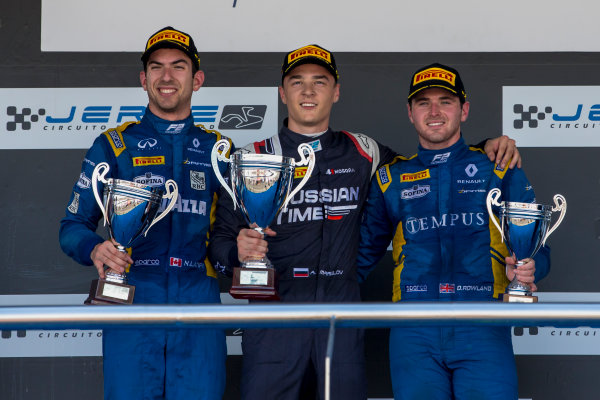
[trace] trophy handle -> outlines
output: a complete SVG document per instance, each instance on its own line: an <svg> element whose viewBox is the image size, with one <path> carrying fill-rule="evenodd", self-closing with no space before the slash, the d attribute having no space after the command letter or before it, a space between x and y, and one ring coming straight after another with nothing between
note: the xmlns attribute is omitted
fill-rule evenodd
<svg viewBox="0 0 600 400"><path fill-rule="evenodd" d="M144 232L144 236L146 236L151 227L165 217L173 208L177 200L178 196L178 187L175 181L170 179L165 182L166 193L162 196L163 200L164 198L170 199L170 201L166 208L161 213L157 214L152 222Z"/></svg>
<svg viewBox="0 0 600 400"><path fill-rule="evenodd" d="M101 162L95 167L92 176L92 187L95 199L101 210L103 215L104 227L108 220L105 208L101 199L98 192L97 185L98 181L103 182L101 183L106 184L109 182L104 178L108 172L110 168L107 162Z"/></svg>
<svg viewBox="0 0 600 400"><path fill-rule="evenodd" d="M487 196L486 203L487 209L491 220L499 231L501 235L502 241L504 243L504 233L497 220L492 210L492 205L499 207L502 205L497 201L501 195L501 189L495 188L489 191Z"/></svg>
<svg viewBox="0 0 600 400"><path fill-rule="evenodd" d="M230 144L228 140L222 139L215 143L212 149L211 156L211 161L214 173L224 189L228 192L233 201L234 211L237 205L237 201L233 192L233 179L231 182L232 187L230 188L224 179L220 172L218 165L218 161L226 162L231 163L230 159L224 156L230 148Z"/></svg>
<svg viewBox="0 0 600 400"><path fill-rule="evenodd" d="M294 167L299 166L308 165L306 173L301 181L291 193L287 196L285 201L283 205L283 210L287 210L288 204L293 198L302 188L307 182L311 175L314 168L315 162L315 156L313 148L307 143L303 143L298 146L298 152L302 159L298 162L294 161Z"/></svg>
<svg viewBox="0 0 600 400"><path fill-rule="evenodd" d="M550 230L546 234L542 243L542 245L545 245L546 240L550 235L559 225L562 221L566 212L567 205L565 197L559 194L556 194L553 199L554 199L555 207L552 208L552 212L560 211L561 212L557 220Z"/></svg>

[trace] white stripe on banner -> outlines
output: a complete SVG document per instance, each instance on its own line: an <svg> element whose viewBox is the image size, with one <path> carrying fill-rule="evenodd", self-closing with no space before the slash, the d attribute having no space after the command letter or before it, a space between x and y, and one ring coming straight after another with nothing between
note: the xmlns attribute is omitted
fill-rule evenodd
<svg viewBox="0 0 600 400"><path fill-rule="evenodd" d="M166 3L161 0L110 0L98 1L41 0L41 51L91 52L96 51L128 51L141 53L148 38L167 23L192 35L201 54L207 52L285 52L314 42L334 51L369 52L407 52L590 51L600 51L600 43L597 39L597 3L589 0L572 0L565 2L538 0L506 0L499 2L473 0L412 2L393 0L363 1L328 0L302 0L302 10L319 10L308 15L298 12L297 2L274 0L180 0L169 4L169 18L158 12ZM306 19L310 21L310 29L302 29Z"/></svg>

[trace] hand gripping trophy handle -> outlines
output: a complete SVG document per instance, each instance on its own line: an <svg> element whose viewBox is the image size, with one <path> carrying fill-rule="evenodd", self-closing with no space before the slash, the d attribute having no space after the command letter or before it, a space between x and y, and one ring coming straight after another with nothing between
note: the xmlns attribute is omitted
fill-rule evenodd
<svg viewBox="0 0 600 400"><path fill-rule="evenodd" d="M218 161L226 162L231 164L231 160L225 156L229 150L231 146L229 141L225 139L221 139L214 145L211 154L211 161L214 173L224 189L228 192L233 201L234 211L237 205L237 200L233 192L233 186L230 188L221 174L218 165ZM233 182L230 183L233 185Z"/></svg>
<svg viewBox="0 0 600 400"><path fill-rule="evenodd" d="M547 239L562 221L566 212L566 200L562 195L558 194L554 196L555 207L551 207L543 204L500 201L501 192L499 188L494 188L487 194L486 205L491 220L498 230L510 253L517 258L516 266L520 266L527 262L526 260L534 257L538 251L545 243ZM507 291L503 296L503 302L537 302L537 297L532 295L529 285L520 281L516 274L507 287ZM552 227L550 227L553 212L560 211L560 215ZM498 216L492 212L492 206L499 207Z"/></svg>
<svg viewBox="0 0 600 400"><path fill-rule="evenodd" d="M310 178L315 164L315 156L313 148L307 143L303 143L298 146L298 152L301 158L299 162L294 161L294 167L307 165L307 169L306 173L299 184L296 187L286 198L282 208L287 211L287 206L296 194L303 188Z"/></svg>

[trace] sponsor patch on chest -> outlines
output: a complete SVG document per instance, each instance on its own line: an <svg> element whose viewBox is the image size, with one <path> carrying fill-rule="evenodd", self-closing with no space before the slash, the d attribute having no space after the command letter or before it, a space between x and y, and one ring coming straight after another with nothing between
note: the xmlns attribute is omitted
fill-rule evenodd
<svg viewBox="0 0 600 400"><path fill-rule="evenodd" d="M205 173L202 171L198 171L190 170L190 184L192 189L197 190L206 190L206 184Z"/></svg>

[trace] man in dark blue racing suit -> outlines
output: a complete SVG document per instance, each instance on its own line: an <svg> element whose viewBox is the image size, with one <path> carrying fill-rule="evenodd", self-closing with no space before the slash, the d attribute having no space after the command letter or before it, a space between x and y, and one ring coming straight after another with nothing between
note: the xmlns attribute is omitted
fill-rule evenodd
<svg viewBox="0 0 600 400"><path fill-rule="evenodd" d="M332 130L329 126L330 110L339 97L338 73L333 54L317 45L308 45L286 54L282 68L282 85L279 89L282 102L287 106L288 116L278 135L245 147L240 152L276 154L299 159L297 148L300 143L309 143L315 151L316 165L306 185L291 201L287 210L280 213L271 224L271 235L264 238L247 226L238 210L234 210L229 196L220 196L215 226L208 254L218 270L229 275L247 256L264 256L268 250L268 256L277 271L279 279L279 294L282 302L360 302L360 292L357 278L356 261L361 214L371 179L380 164L391 161L395 155L393 151L363 134ZM319 398L323 398L325 353L327 344L327 329L249 329L244 331L242 345L244 355L241 387L243 399L297 399L306 387L307 377L316 376ZM367 399L367 390L362 329L337 329L331 368L331 395L333 399ZM296 170L294 187L306 173L305 166Z"/></svg>
<svg viewBox="0 0 600 400"><path fill-rule="evenodd" d="M536 258L515 270L511 265L516 261L509 254L499 232L490 219L486 205L487 192L500 187L504 201L535 202L534 192L522 170L503 168L491 162L479 149L467 146L461 135L460 124L467 119L469 108L460 76L454 69L438 64L433 64L416 71L410 86L408 111L419 137L419 152L412 158L398 157L391 163L380 168L373 179L362 225L358 261L359 272L363 278L380 260L392 240L395 265L393 273L393 301L490 301L498 299L514 275L535 289L535 281L544 277L549 269L549 249L543 246ZM457 327L393 328L390 335L390 366L395 399L517 399L517 377L509 327Z"/></svg>
<svg viewBox="0 0 600 400"><path fill-rule="evenodd" d="M220 134L195 125L191 113L191 95L202 86L204 75L199 69L199 58L191 36L167 26L149 38L143 57L144 70L140 75L143 88L148 92L149 106L140 122L123 124L100 135L86 154L79 180L75 185L60 230L60 243L64 251L79 263L96 267L101 278L105 276L104 266L119 272L128 271L128 283L135 286L134 304L189 303L220 303L220 294L215 271L206 258L206 244L212 220L211 215L220 186L211 166L210 155L214 143L221 138ZM221 399L224 391L226 350L224 331L209 329L105 329L103 336L104 374L104 393L106 399ZM107 162L110 167L108 177L138 182L148 186L163 187L166 180L173 179L178 184L179 196L172 211L149 230L148 235L134 242L129 255L118 252L113 243L94 233L102 213L94 198L90 183L93 168L100 162ZM166 199L160 208L166 207Z"/></svg>

